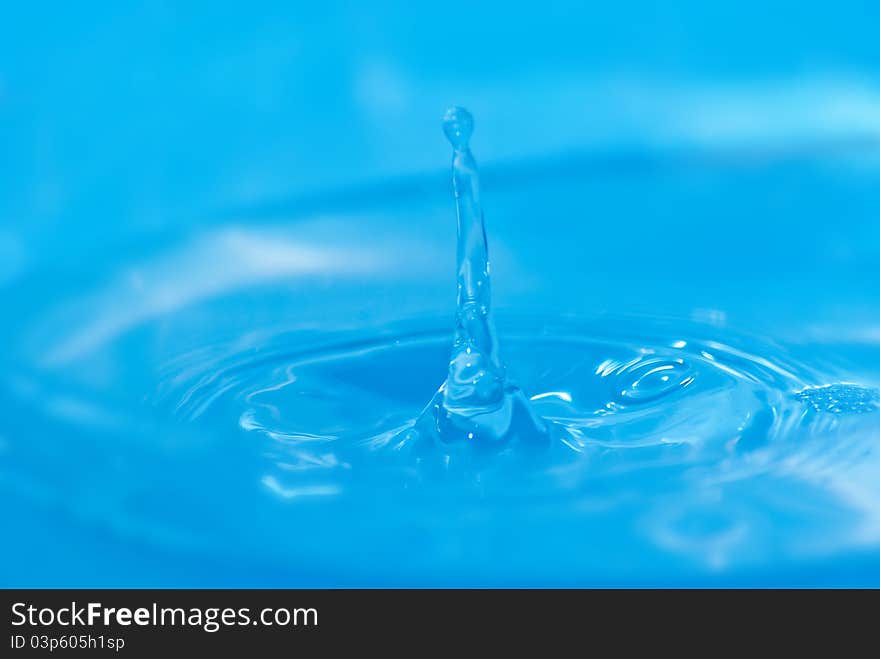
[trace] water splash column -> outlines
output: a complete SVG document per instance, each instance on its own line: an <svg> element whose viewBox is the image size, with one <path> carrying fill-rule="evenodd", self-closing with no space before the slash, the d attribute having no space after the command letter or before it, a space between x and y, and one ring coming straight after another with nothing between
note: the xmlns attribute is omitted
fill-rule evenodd
<svg viewBox="0 0 880 659"><path fill-rule="evenodd" d="M473 130L472 115L464 108L452 107L446 113L443 124L444 131L453 148L452 176L457 215L457 303L455 335L444 399L447 408L471 410L476 406L485 406L500 403L504 395L505 370L499 356L498 342L491 311L491 286L489 268L488 246L483 214L479 197L479 181L476 164L468 144Z"/></svg>
<svg viewBox="0 0 880 659"><path fill-rule="evenodd" d="M456 324L447 378L415 424L416 435L433 443L449 444L462 441L481 449L504 447L515 441L525 441L531 445L544 444L548 436L548 425L532 411L529 401L518 387L507 379L505 366L499 355L499 344L492 317L490 276L487 239L479 194L479 178L476 164L469 147L469 140L473 130L473 118L467 110L452 106L444 116L443 129L453 148L452 175L457 217L457 293Z"/></svg>

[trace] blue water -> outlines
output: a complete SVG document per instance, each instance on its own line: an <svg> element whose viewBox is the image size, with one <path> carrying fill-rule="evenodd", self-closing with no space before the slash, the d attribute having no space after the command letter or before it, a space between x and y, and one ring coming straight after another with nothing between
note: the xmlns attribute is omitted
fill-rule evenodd
<svg viewBox="0 0 880 659"><path fill-rule="evenodd" d="M847 1L830 12L793 3L769 10L764 4L603 7L551 2L528 12L495 3L465 6L387 3L321 9L276 2L237 13L211 8L55 8L52 22L38 9L18 8L0 29L0 407L0 584L113 586L574 585L880 585L880 83L875 6ZM449 179L449 148L437 119L450 101L464 103L478 119L469 144L480 163L479 197L468 151L452 140L458 178ZM501 403L512 400L523 410L513 439ZM461 310L489 308L487 254L491 252L491 317ZM455 413L451 426L437 425L437 410ZM461 293L482 280L486 297ZM482 361L460 363L469 346Z"/></svg>

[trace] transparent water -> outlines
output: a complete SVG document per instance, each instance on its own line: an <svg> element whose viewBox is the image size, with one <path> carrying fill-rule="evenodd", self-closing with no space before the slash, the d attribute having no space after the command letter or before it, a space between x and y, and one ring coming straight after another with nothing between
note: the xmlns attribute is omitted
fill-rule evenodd
<svg viewBox="0 0 880 659"><path fill-rule="evenodd" d="M462 441L473 446L463 449L468 452L492 453L502 450L522 450L516 444L532 448L543 447L551 441L551 426L533 411L522 390L507 377L492 316L490 271L486 229L480 200L478 168L468 145L473 128L473 117L466 109L452 106L444 116L443 129L453 149L452 177L458 223L456 323L448 374L439 391L411 429L404 433L400 445L413 444L430 453L437 450L446 463L451 459L449 443Z"/></svg>
<svg viewBox="0 0 880 659"><path fill-rule="evenodd" d="M523 15L492 4L438 14L433 7L350 6L317 23L280 4L272 21L250 14L207 21L202 11L168 17L157 9L98 17L80 6L48 33L43 15L21 15L0 44L0 140L4 144L0 193L0 508L7 533L0 549L2 585L315 586L376 585L880 585L880 306L880 178L872 22L851 20L864 7L817 13L798 5L799 31L789 31L791 11L770 17L764 5L733 13L691 2L679 14L572 6ZM512 441L506 423L437 428L433 402L467 420L494 407L498 387L445 399L438 386L475 365L450 365L464 323L456 305L456 208L437 111L461 97L480 119L471 141L481 166L481 198L491 257L494 340L479 340L484 374L529 413ZM467 59L449 61L449 34L470 45ZM344 24L373 27L343 39Z"/></svg>
<svg viewBox="0 0 880 659"><path fill-rule="evenodd" d="M504 237L502 217L516 211L530 218L497 269L498 289L520 287L492 330L482 217L471 195L472 157L455 150L460 227L458 331L450 323L451 292L452 251L425 247L451 244L455 219L449 189L402 199L380 197L378 211L308 214L279 222L264 217L125 253L79 282L39 274L11 293L30 329L24 349L8 357L3 379L3 488L12 513L46 542L57 535L82 554L65 553L56 568L25 558L27 581L44 583L363 584L664 584L876 582L875 548L880 539L878 356L873 338L848 330L797 329L793 343L767 339L736 328L720 310L698 309L686 316L571 312L602 305L603 291L636 274L635 292L655 291L671 280L700 298L700 268L716 283L705 296L726 295L707 256L715 236L699 236L699 217L633 243L620 223L603 235L584 212L583 228L563 242L535 211L553 217L556 204L590 206L598 187L577 170L565 176L496 182L488 236ZM499 403L460 377L469 346L506 401L521 405L520 416L505 425L472 421ZM725 199L725 178L744 188L806 173L812 165L797 162L714 173ZM681 208L680 186L695 173L673 170L662 183L625 173L622 183L672 195L668 206ZM808 281L792 276L790 304L811 302L832 273L814 273ZM425 407L446 372L465 386L448 402L449 384ZM752 279L742 285L745 300L774 291ZM458 414L467 424L438 425L435 407ZM484 285L482 314L471 315L474 282ZM106 551L124 558L110 567L92 562Z"/></svg>

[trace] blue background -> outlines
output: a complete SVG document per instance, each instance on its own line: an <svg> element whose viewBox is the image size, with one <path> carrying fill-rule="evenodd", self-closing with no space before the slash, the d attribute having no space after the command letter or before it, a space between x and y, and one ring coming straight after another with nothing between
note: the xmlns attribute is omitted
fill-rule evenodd
<svg viewBox="0 0 880 659"><path fill-rule="evenodd" d="M446 105L465 104L477 117L472 149L481 163L499 309L560 314L633 313L668 315L742 329L781 342L842 378L880 385L880 311L876 295L880 261L880 9L876 2L540 2L376 2L364 3L21 3L5 9L0 31L0 287L4 352L0 431L4 524L22 540L3 544L2 584L140 585L362 583L329 567L302 573L292 565L242 568L238 558L170 552L184 542L100 522L109 514L90 502L64 507L65 488L49 496L21 474L39 472L38 482L67 482L48 467L55 459L92 478L80 448L108 441L81 415L72 429L53 425L49 391L76 390L121 412L159 379L149 366L224 335L290 321L382 323L401 316L450 313L453 248L447 170L449 155L439 124ZM288 285L289 272L249 261L235 270L243 246L264 251L273 242L240 243L234 231L282 226L318 249L353 242L399 267L369 283L370 295L332 283L290 302L276 289L251 294L247 277ZM870 553L826 571L808 568L806 582L864 581ZM195 303L235 289L220 321ZM163 284L178 278L196 283L191 296L167 301ZM17 447L48 446L43 468L19 461ZM693 579L659 562L653 583ZM453 583L442 570L406 583ZM148 435L163 411L131 423ZM36 384L38 402L27 408L24 381ZM122 316L89 324L112 306ZM751 579L772 584L772 570ZM94 352L108 336L120 343Z"/></svg>

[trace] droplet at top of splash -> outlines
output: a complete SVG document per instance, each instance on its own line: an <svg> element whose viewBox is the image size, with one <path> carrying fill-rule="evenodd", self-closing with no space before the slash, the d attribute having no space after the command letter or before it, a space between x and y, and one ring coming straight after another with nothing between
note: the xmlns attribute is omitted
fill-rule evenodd
<svg viewBox="0 0 880 659"><path fill-rule="evenodd" d="M530 405L522 391L508 380L505 367L499 355L499 347L491 310L491 288L487 236L480 202L478 170L469 146L474 124L472 116L465 108L451 107L444 116L443 130L453 148L452 177L457 216L457 304L455 329L447 379L417 421L415 429L418 434L446 443L463 440L482 447L504 445L512 441L545 440L547 433L547 424L532 412Z"/></svg>
<svg viewBox="0 0 880 659"><path fill-rule="evenodd" d="M470 138L473 132L473 118L470 112L464 108L456 106L452 106L446 111L443 121L443 128L447 138L450 142L456 151L468 149Z"/></svg>

